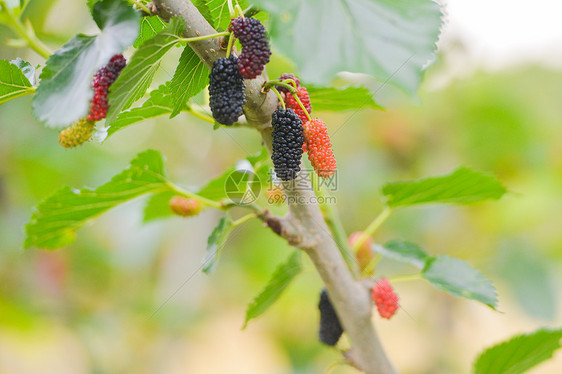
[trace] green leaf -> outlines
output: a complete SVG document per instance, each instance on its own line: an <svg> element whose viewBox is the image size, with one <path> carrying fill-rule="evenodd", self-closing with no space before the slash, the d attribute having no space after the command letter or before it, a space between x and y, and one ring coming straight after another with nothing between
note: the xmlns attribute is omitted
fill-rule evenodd
<svg viewBox="0 0 562 374"><path fill-rule="evenodd" d="M150 196L146 203L144 211L143 220L144 223L150 222L159 219L166 218L174 216L174 214L171 210L169 206L169 202L171 198L177 195L177 193L173 191L166 191L160 193L154 194Z"/></svg>
<svg viewBox="0 0 562 374"><path fill-rule="evenodd" d="M243 327L244 329L250 320L256 318L265 312L269 307L275 303L297 275L302 271L302 265L299 251L294 251L285 262L279 265L273 273L266 286L247 308L245 320Z"/></svg>
<svg viewBox="0 0 562 374"><path fill-rule="evenodd" d="M24 246L27 248L33 246L44 248L57 248L70 244L74 239L76 230L84 224L86 220L95 217L120 204L146 193L166 191L168 188L163 159L159 152L153 150L149 150L139 154L135 159L131 161L130 167L114 177L107 183L95 189L86 188L79 190L73 189L67 186L60 189L39 204L25 228L26 236Z"/></svg>
<svg viewBox="0 0 562 374"><path fill-rule="evenodd" d="M496 291L491 282L478 271L462 260L445 256L438 256L428 259L422 273L423 278L427 280L436 288L444 291L454 296L463 297L470 299L476 300L496 310L497 304L497 298Z"/></svg>
<svg viewBox="0 0 562 374"><path fill-rule="evenodd" d="M232 221L228 213L220 219L218 225L213 230L208 239L207 248L207 254L205 257L203 265L203 273L209 274L214 271L222 249L227 240L229 235L233 229Z"/></svg>
<svg viewBox="0 0 562 374"><path fill-rule="evenodd" d="M373 249L378 253L386 257L399 261L411 264L418 268L423 269L428 259L430 258L427 253L416 244L410 242L399 240L395 240L388 242L383 246L377 245L373 245Z"/></svg>
<svg viewBox="0 0 562 374"><path fill-rule="evenodd" d="M479 356L474 365L474 374L520 374L525 372L535 366L551 358L554 352L561 347L562 329L554 330L541 329L531 334L518 335L507 341L494 346L488 349Z"/></svg>
<svg viewBox="0 0 562 374"><path fill-rule="evenodd" d="M228 0L207 0L207 4L210 11L211 17L215 21L211 23L214 27L220 31L228 28L231 19L228 6ZM248 6L248 1L244 0L238 1L243 10Z"/></svg>
<svg viewBox="0 0 562 374"><path fill-rule="evenodd" d="M159 16L152 16L148 17L142 17L140 20L139 34L136 40L133 45L136 49L141 45L147 40L153 37L165 29L167 25Z"/></svg>
<svg viewBox="0 0 562 374"><path fill-rule="evenodd" d="M149 98L145 101L141 107L134 108L120 113L115 121L106 129L108 133L104 136L100 136L100 141L105 141L108 137L125 128L131 125L149 118L151 118L170 113L172 112L172 99L170 96L169 87L166 85L162 85L157 89L152 91ZM183 109L188 109L185 105Z"/></svg>
<svg viewBox="0 0 562 374"><path fill-rule="evenodd" d="M1 104L15 98L35 93L35 91L27 77L18 66L5 60L0 60L0 104Z"/></svg>
<svg viewBox="0 0 562 374"><path fill-rule="evenodd" d="M95 20L102 29L101 35L95 36L88 36L79 34L50 56L40 76L41 80L34 98L33 107L33 112L38 119L45 122L47 126L60 128L68 126L77 120L87 115L93 93L91 86L92 77L97 70L106 64L115 55L120 53L134 42L138 32L138 22L139 14L124 0L105 0L96 4L93 11Z"/></svg>
<svg viewBox="0 0 562 374"><path fill-rule="evenodd" d="M129 2L125 0L103 0L95 4L93 8L92 16L98 27L102 30L113 25L120 24L134 20L138 22L140 14L134 10ZM135 32L135 39L139 32Z"/></svg>
<svg viewBox="0 0 562 374"><path fill-rule="evenodd" d="M393 183L385 185L382 190L387 200L388 207L410 206L418 204L431 203L470 204L490 199L498 199L503 196L506 191L502 185L494 176L474 171L467 168L459 168L451 174L443 176L424 179L416 181Z"/></svg>
<svg viewBox="0 0 562 374"><path fill-rule="evenodd" d="M163 32L144 42L135 53L127 65L120 74L118 78L112 85L108 96L109 104L109 108L106 120L106 124L111 124L116 121L120 112L129 108L136 101L143 97L150 84L162 58L176 43L185 27L185 23L182 18L174 17Z"/></svg>
<svg viewBox="0 0 562 374"><path fill-rule="evenodd" d="M184 49L180 57L179 62L170 85L173 101L173 110L170 118L174 117L181 112L190 98L197 94L206 87L209 82L209 69L205 64L192 49L188 44Z"/></svg>
<svg viewBox="0 0 562 374"><path fill-rule="evenodd" d="M272 0L254 0L253 3L269 11L271 18L271 33L274 43L281 52L293 60L305 81L321 85L328 85L340 71L371 74L375 79L398 86L414 95L421 80L423 71L427 64L433 60L442 21L440 7L436 2L429 0L325 0L310 1L290 0L283 1Z"/></svg>
<svg viewBox="0 0 562 374"><path fill-rule="evenodd" d="M101 1L102 0L87 0L87 4L90 9L92 10L95 4Z"/></svg>
<svg viewBox="0 0 562 374"><path fill-rule="evenodd" d="M20 58L16 58L15 60L10 61L10 63L18 67L29 81L32 86L36 85L36 68L33 66L28 62Z"/></svg>
<svg viewBox="0 0 562 374"><path fill-rule="evenodd" d="M308 85L307 90L310 96L311 103L313 110L324 111L340 111L366 108L383 109L373 99L372 95L368 89L363 87L347 87L343 88L319 87Z"/></svg>

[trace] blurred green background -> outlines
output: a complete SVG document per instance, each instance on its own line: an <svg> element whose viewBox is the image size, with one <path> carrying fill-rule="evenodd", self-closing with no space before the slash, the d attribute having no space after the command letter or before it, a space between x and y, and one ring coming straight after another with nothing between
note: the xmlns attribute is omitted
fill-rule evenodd
<svg viewBox="0 0 562 374"><path fill-rule="evenodd" d="M310 263L277 305L241 331L246 305L260 291L277 264L290 254L290 247L255 220L234 231L215 274L208 277L199 271L207 239L220 214L209 210L192 219L173 218L142 225L143 199L118 207L80 230L76 243L58 251L22 250L23 228L35 205L64 183L75 187L100 185L126 166L136 153L151 147L165 154L171 178L186 185L200 185L261 147L258 133L245 129L212 130L210 125L184 113L172 120L161 118L134 126L115 135L102 145L92 142L72 151L58 146L57 132L45 128L31 116L31 97L24 97L0 106L0 373L108 374L113 373L354 373L354 369L332 365L342 359L338 352L323 346L316 340L318 319L316 307L321 283ZM512 192L501 200L470 207L430 206L397 211L376 235L377 243L400 237L417 242L431 254L444 253L463 258L493 280L498 290L501 314L472 301L457 299L437 291L423 281L396 283L402 309L390 322L373 317L387 351L401 373L469 373L472 359L485 348L518 333L529 332L541 326L562 326L561 300L562 234L562 71L537 62L515 65L490 72L476 68L461 76L449 74L453 55L463 55L462 45L443 43L438 61L428 72L416 104L382 88L376 98L386 101L388 110L339 113L316 113L328 123L338 163L337 205L348 233L363 229L382 208L379 188L386 182L448 173L461 164L496 174ZM54 48L79 32L96 32L84 3L76 1L33 0L28 12L41 37ZM6 47L6 40L14 35L0 25L0 59L23 58L39 65L43 61L28 50ZM167 80L180 53L176 50L166 60L155 84ZM562 360L560 351L554 359L531 372L559 374ZM377 274L387 276L413 271L383 260ZM286 64L275 58L270 67L271 77L284 71Z"/></svg>

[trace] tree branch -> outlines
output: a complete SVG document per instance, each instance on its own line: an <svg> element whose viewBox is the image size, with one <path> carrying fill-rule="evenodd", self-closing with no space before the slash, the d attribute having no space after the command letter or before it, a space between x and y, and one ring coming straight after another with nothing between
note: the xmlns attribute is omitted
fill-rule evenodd
<svg viewBox="0 0 562 374"><path fill-rule="evenodd" d="M372 305L368 289L354 279L345 262L325 222L318 206L315 202L315 196L312 187L299 185L299 189L295 189L294 183L284 182L283 187L289 203L289 214L282 218L276 218L266 213L260 217L277 233L287 239L290 244L304 250L311 259L324 282L329 295L340 320L352 344L351 350L346 354L353 363L369 374L394 374L395 371L386 356L371 321ZM261 89L266 78L261 76L251 80L246 80L246 92L247 102L244 111L248 125L258 130L261 134L264 143L271 153L271 117L278 105L277 97L271 92L263 93ZM166 19L177 16L182 17L186 22L185 38L217 33L189 0L153 0L159 15ZM216 38L189 43L198 56L210 67L217 58L225 57L226 51L221 48L222 38Z"/></svg>

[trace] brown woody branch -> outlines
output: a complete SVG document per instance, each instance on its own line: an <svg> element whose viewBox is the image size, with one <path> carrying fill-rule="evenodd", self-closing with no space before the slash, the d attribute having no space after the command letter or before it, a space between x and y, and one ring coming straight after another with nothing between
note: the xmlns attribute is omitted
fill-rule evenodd
<svg viewBox="0 0 562 374"><path fill-rule="evenodd" d="M371 321L372 305L368 290L364 285L354 279L345 262L324 220L318 205L310 203L315 200L312 188L304 188L294 189L290 183L284 183L283 187L289 202L289 212L287 216L280 218L265 212L261 217L275 232L283 237L292 245L305 251L314 264L323 281L340 320L352 344L352 349L345 354L351 362L365 372L371 374L394 374L395 371L385 354ZM271 115L278 106L278 98L271 92L263 93L261 89L266 79L262 76L255 79L246 81L246 90L247 102L244 111L248 126L253 127L260 132L265 145L271 152ZM154 0L158 14L165 19L173 17L182 17L187 25L184 34L186 38L217 33L189 0ZM221 37L189 43L197 55L210 67L217 58L225 57L226 51L221 48ZM302 205L297 202L307 202Z"/></svg>

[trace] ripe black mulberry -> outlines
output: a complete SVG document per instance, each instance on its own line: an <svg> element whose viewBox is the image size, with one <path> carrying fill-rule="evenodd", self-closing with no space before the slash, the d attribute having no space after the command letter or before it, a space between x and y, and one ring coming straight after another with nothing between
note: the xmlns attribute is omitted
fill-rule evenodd
<svg viewBox="0 0 562 374"><path fill-rule="evenodd" d="M245 91L244 93L245 86L237 66L238 59L232 55L228 58L221 58L215 61L209 77L210 82L209 84L210 106L213 116L219 123L229 126L236 122L243 112L243 107L246 102Z"/></svg>
<svg viewBox="0 0 562 374"><path fill-rule="evenodd" d="M242 51L239 57L238 63L238 67L242 76L246 79L252 79L261 74L266 64L269 62L271 53L267 36L266 30L262 23L258 20L253 18L245 18L239 17L232 20L229 29L240 42L242 46Z"/></svg>
<svg viewBox="0 0 562 374"><path fill-rule="evenodd" d="M276 174L281 180L286 181L295 179L300 170L300 166L303 150L304 139L302 122L293 110L279 108L273 113L272 120L273 133L272 134L272 160Z"/></svg>
<svg viewBox="0 0 562 374"><path fill-rule="evenodd" d="M94 76L92 83L94 94L93 98L90 104L90 111L88 116L88 120L93 121L97 121L106 117L108 109L108 101L107 97L109 88L115 81L118 77L121 71L126 65L126 61L123 55L120 54L113 56L107 65L99 69L97 73Z"/></svg>
<svg viewBox="0 0 562 374"><path fill-rule="evenodd" d="M319 340L324 343L330 346L335 346L343 333L343 329L333 306L325 289L322 291L318 307L320 311L320 319Z"/></svg>

